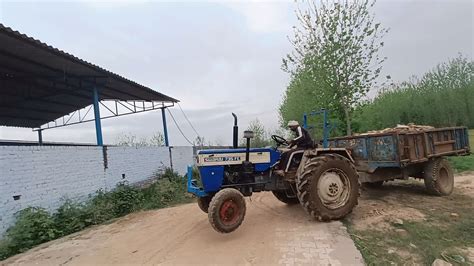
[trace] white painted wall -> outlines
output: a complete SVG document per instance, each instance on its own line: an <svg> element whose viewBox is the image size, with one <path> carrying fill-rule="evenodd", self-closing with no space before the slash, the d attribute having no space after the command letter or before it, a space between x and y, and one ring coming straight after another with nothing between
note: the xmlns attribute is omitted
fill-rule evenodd
<svg viewBox="0 0 474 266"><path fill-rule="evenodd" d="M32 206L37 206L53 211L61 205L65 198L79 201L83 201L100 189L107 190L113 189L117 183L125 180L132 184L149 179L157 172L172 165L174 170L181 174L185 174L187 165L193 163L193 147L139 147L105 147L105 153L102 147L72 146L0 146L0 237L14 221L14 214L20 210ZM13 200L15 195L20 195L20 200Z"/></svg>

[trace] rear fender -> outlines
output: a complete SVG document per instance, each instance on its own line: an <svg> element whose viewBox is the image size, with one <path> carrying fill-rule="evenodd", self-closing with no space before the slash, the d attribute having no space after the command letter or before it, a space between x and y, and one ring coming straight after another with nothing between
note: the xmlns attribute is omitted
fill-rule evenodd
<svg viewBox="0 0 474 266"><path fill-rule="evenodd" d="M337 154L342 156L348 159L353 163L355 163L354 159L353 158L350 153L350 151L344 148L315 148L317 149L306 150L301 161L296 174L298 176L303 172L304 168L304 166L306 163L310 158L320 156L326 154Z"/></svg>
<svg viewBox="0 0 474 266"><path fill-rule="evenodd" d="M307 150L304 155L304 157L315 157L320 156L326 154L337 154L342 156L348 159L353 163L355 163L355 162L349 150L348 150L344 148L315 148L317 149Z"/></svg>

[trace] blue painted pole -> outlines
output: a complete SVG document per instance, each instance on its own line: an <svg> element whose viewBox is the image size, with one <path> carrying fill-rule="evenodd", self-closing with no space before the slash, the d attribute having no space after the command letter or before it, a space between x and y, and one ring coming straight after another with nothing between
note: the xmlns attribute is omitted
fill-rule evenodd
<svg viewBox="0 0 474 266"><path fill-rule="evenodd" d="M94 86L93 89L93 103L94 111L95 123L96 131L97 145L99 146L103 146L102 130L101 125L100 115L99 104L99 95L98 90L96 86Z"/></svg>
<svg viewBox="0 0 474 266"><path fill-rule="evenodd" d="M163 108L161 109L162 113L163 130L164 132L165 146L168 147L169 147L169 143L167 127L166 118L165 108Z"/></svg>
<svg viewBox="0 0 474 266"><path fill-rule="evenodd" d="M308 129L307 120L307 115L308 114L304 113L303 118L303 128Z"/></svg>
<svg viewBox="0 0 474 266"><path fill-rule="evenodd" d="M324 108L323 113L323 124L324 122L323 129L323 148L328 148L328 121L327 112Z"/></svg>

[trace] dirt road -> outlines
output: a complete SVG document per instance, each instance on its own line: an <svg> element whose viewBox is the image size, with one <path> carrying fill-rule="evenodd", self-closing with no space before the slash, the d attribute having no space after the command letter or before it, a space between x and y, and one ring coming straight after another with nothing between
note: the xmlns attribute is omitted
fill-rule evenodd
<svg viewBox="0 0 474 266"><path fill-rule="evenodd" d="M243 225L233 233L225 235L215 232L208 223L207 215L199 210L196 203L165 209L131 214L110 224L98 226L84 231L40 246L23 254L11 258L0 264L40 264L57 265L61 264L74 265L109 264L170 264L263 265L359 265L363 264L362 257L350 238L341 222L321 223L310 219L299 205L288 206L276 200L271 193L256 193L247 202L248 211Z"/></svg>

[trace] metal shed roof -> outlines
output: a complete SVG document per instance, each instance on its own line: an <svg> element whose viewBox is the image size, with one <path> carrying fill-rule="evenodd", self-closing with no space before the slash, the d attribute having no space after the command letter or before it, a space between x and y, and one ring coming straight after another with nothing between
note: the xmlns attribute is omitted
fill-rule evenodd
<svg viewBox="0 0 474 266"><path fill-rule="evenodd" d="M0 24L0 125L35 128L87 106L92 103L93 88L97 87L99 91L99 100L117 100L128 101L137 100L167 102L178 102L178 100L127 79L51 46L13 30Z"/></svg>

